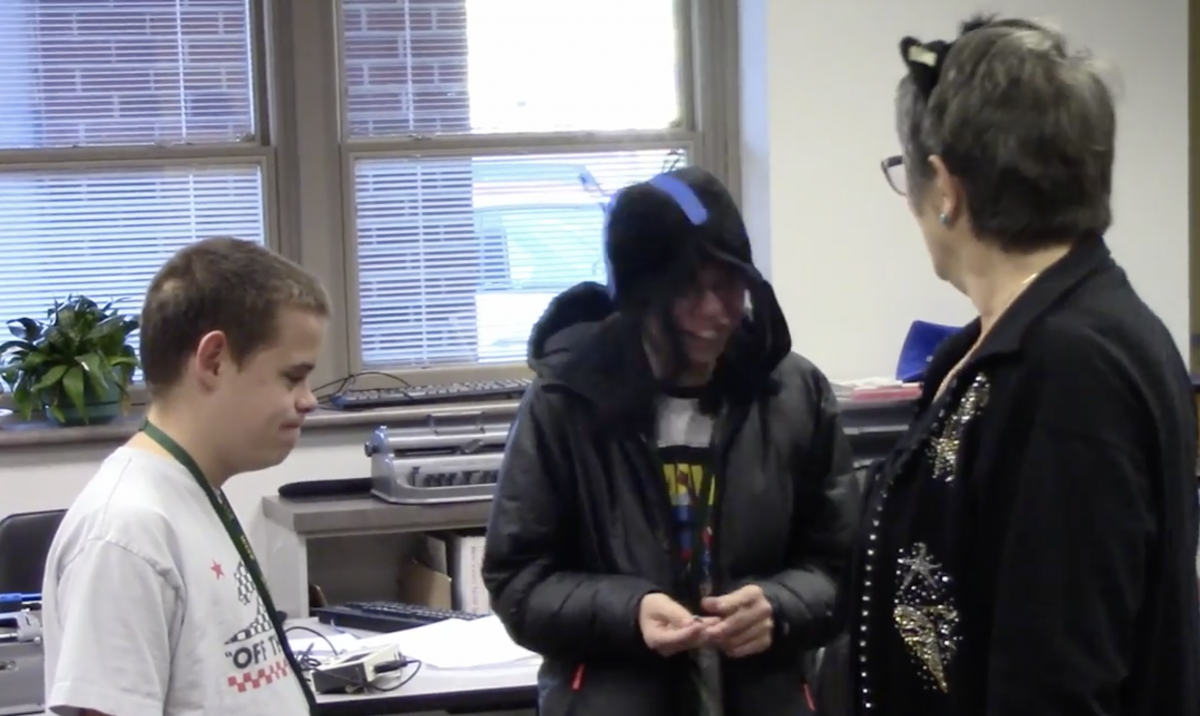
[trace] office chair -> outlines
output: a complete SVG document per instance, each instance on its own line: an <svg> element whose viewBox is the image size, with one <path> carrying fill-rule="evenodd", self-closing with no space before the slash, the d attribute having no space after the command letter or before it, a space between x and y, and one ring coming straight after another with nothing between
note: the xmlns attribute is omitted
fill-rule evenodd
<svg viewBox="0 0 1200 716"><path fill-rule="evenodd" d="M66 510L53 510L40 512L12 514L0 520L0 593L40 593L45 565L51 544Z"/></svg>

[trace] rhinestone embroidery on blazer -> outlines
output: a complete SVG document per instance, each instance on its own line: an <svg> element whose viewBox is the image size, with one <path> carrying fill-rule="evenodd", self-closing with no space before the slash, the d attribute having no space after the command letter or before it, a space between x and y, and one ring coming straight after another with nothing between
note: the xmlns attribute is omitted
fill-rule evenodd
<svg viewBox="0 0 1200 716"><path fill-rule="evenodd" d="M959 616L949 592L951 579L930 555L926 544L919 542L898 554L896 576L898 586L893 614L894 622L907 648L917 661L922 674L933 687L944 693L948 693L947 669L957 649L958 641L957 629Z"/></svg>
<svg viewBox="0 0 1200 716"><path fill-rule="evenodd" d="M959 617L950 592L951 578L929 554L928 546L919 542L898 554L896 577L898 587L892 612L893 622L910 653L917 662L921 674L931 687L945 693L949 691L947 672L958 646L957 628ZM949 415L939 414L926 448L933 479L950 484L956 479L959 466L959 452L967 427L986 405L990 386L986 376L978 374ZM891 482L884 482L870 522L860 606L862 619L858 630L860 698L865 711L872 712L875 706L867 656L871 602L874 592L876 549L883 509L888 497Z"/></svg>
<svg viewBox="0 0 1200 716"><path fill-rule="evenodd" d="M958 469L960 445L969 424L982 410L986 405L990 386L986 376L979 374L973 380L954 409L930 438L927 450L927 456L932 465L933 478L950 483L956 479Z"/></svg>

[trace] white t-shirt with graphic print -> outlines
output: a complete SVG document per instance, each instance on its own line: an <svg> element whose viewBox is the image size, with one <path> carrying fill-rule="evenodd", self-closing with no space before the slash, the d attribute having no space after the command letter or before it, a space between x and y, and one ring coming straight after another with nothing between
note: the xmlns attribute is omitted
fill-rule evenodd
<svg viewBox="0 0 1200 716"><path fill-rule="evenodd" d="M70 508L51 547L42 588L47 707L53 714L76 714L87 708L112 716L307 716L308 708L302 690L237 550L202 489L178 462L131 448L120 448L107 459Z"/></svg>

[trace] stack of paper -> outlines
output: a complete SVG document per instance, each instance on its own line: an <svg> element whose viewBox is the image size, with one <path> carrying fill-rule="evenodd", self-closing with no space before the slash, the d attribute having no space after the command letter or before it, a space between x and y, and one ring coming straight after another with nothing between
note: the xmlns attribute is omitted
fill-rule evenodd
<svg viewBox="0 0 1200 716"><path fill-rule="evenodd" d="M430 625L358 640L355 647L360 649L395 644L406 658L418 660L427 666L439 669L466 669L513 664L538 659L537 655L513 643L497 617L490 616L472 620L450 619Z"/></svg>

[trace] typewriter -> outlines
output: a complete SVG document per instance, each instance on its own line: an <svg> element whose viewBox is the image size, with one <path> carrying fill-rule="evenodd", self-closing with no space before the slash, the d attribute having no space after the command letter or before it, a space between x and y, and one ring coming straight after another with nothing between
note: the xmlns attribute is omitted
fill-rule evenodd
<svg viewBox="0 0 1200 716"><path fill-rule="evenodd" d="M365 451L371 462L371 493L378 498L396 504L423 505L490 500L494 494L505 442L516 411L514 403L477 412L430 414L423 421L376 429L366 444ZM906 429L913 410L913 399L905 398L894 400L842 400L842 420L858 468L886 456Z"/></svg>
<svg viewBox="0 0 1200 716"><path fill-rule="evenodd" d="M365 452L371 462L371 493L378 498L396 504L422 505L491 500L494 493L504 446L516 409L472 413L431 415L424 426L379 427L365 444Z"/></svg>

